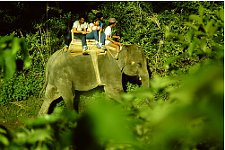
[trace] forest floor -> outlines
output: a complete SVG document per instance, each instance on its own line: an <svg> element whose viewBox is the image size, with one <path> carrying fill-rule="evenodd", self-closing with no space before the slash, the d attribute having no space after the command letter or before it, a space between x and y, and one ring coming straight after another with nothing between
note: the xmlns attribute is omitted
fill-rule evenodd
<svg viewBox="0 0 225 150"><path fill-rule="evenodd" d="M9 102L9 103L4 105L0 105L0 125L2 125L7 128L11 130L16 130L16 129L24 127L27 121L33 119L37 118L37 116L43 102L43 98L30 97L30 98L26 100ZM79 98L80 96L79 102L79 112L81 112L85 111L86 106L94 102L99 95L104 95L102 87L100 87L93 90L86 92L81 92ZM57 103L57 107L64 107L64 104L62 100L58 105Z"/></svg>
<svg viewBox="0 0 225 150"><path fill-rule="evenodd" d="M24 126L25 122L29 119L31 119L36 118L39 110L43 101L41 98L30 97L28 100L18 101L11 102L7 104L3 105L0 105L0 125L2 125L9 129L11 129L13 130Z"/></svg>

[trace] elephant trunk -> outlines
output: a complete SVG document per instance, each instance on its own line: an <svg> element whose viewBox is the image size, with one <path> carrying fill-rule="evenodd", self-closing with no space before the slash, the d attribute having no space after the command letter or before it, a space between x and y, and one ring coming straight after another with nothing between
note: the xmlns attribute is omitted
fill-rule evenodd
<svg viewBox="0 0 225 150"><path fill-rule="evenodd" d="M144 87L149 87L149 74L147 68L146 70L140 69L138 71L139 77L139 81L140 79L142 84L140 85Z"/></svg>
<svg viewBox="0 0 225 150"><path fill-rule="evenodd" d="M140 79L142 84L140 85L144 87L149 87L149 76L147 75L140 75Z"/></svg>

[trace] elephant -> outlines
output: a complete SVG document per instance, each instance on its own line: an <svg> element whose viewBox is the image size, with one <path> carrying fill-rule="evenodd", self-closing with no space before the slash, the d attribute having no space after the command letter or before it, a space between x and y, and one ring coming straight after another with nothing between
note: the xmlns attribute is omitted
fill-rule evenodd
<svg viewBox="0 0 225 150"><path fill-rule="evenodd" d="M73 110L74 108L74 103L75 91L88 91L95 88L99 86L103 86L106 94L111 98L116 99L124 92L122 82L122 75L125 74L129 76L137 76L141 81L141 86L149 87L149 73L147 67L147 61L143 49L139 46L134 44L132 45L123 45L121 51L119 52L118 59L114 59L112 52L108 51L103 55L94 55L97 57L93 57L93 55L82 55L72 56L70 52L67 52L63 50L59 50L54 53L49 59L46 66L46 79L44 89L45 87L45 96L44 101L39 112L39 115L47 114L50 106L52 102L60 97L63 99L67 108Z"/></svg>

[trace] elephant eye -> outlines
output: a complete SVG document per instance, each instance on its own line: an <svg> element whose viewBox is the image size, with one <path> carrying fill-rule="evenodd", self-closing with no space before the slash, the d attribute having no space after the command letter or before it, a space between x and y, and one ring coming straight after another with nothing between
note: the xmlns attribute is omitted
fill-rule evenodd
<svg viewBox="0 0 225 150"><path fill-rule="evenodd" d="M141 63L137 63L139 67L142 67L142 64Z"/></svg>

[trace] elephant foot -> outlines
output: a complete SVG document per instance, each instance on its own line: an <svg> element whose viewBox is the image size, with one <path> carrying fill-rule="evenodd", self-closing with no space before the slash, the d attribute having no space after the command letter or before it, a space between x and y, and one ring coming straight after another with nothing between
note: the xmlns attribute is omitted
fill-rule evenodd
<svg viewBox="0 0 225 150"><path fill-rule="evenodd" d="M46 115L44 114L48 114L48 108L44 108L42 106L38 113L38 117L41 116Z"/></svg>

